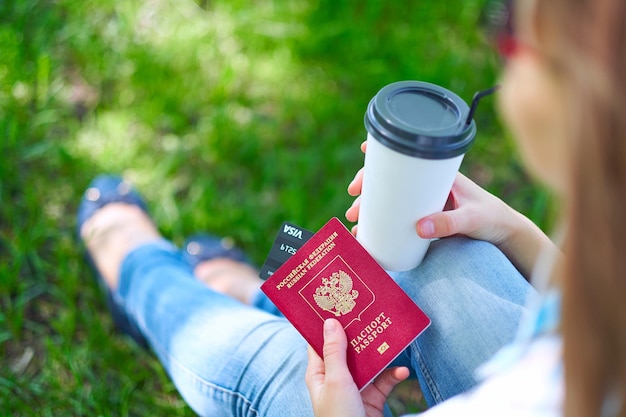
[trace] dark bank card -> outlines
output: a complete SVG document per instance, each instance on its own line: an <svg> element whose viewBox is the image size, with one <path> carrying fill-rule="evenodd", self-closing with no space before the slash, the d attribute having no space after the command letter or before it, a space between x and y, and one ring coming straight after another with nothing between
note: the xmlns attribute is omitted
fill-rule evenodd
<svg viewBox="0 0 626 417"><path fill-rule="evenodd" d="M261 279L266 280L295 253L303 245L312 237L314 233L289 222L284 222L277 234L276 238L262 267L259 275Z"/></svg>

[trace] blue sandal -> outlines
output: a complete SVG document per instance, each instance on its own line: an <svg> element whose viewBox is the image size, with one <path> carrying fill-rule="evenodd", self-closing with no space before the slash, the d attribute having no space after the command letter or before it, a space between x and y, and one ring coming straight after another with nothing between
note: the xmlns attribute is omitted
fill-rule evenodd
<svg viewBox="0 0 626 417"><path fill-rule="evenodd" d="M99 210L108 204L116 202L121 202L137 206L147 214L147 206L141 197L130 185L121 178L116 176L100 175L92 181L82 197L77 214L77 234L80 242L83 242L80 232L83 224ZM148 344L135 322L125 311L123 307L115 298L112 292L106 285L89 254L86 251L86 257L94 272L99 286L105 294L107 306L111 314L116 328L129 336L140 346L147 348Z"/></svg>

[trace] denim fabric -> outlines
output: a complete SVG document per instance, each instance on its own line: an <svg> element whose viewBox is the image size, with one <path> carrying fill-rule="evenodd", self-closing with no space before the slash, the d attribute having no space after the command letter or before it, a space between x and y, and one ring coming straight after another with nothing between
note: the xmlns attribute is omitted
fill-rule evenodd
<svg viewBox="0 0 626 417"><path fill-rule="evenodd" d="M117 296L143 333L184 399L199 414L205 416L312 416L309 397L304 382L306 363L306 342L261 293L254 300L255 306L248 306L208 288L193 277L191 269L173 246L161 242L137 248L124 259ZM473 387L475 369L501 347L512 340L523 312L526 298L533 290L501 253L489 243L460 238L452 238L434 242L422 265L414 270L391 275L431 318L432 324L402 356L418 376L429 406Z"/></svg>
<svg viewBox="0 0 626 417"><path fill-rule="evenodd" d="M433 242L427 256L417 269L407 272L390 274L431 319L431 325L410 347L408 354L428 405L432 406L469 389L476 385L475 370L503 346L513 341L523 316L527 312L526 303L537 296L536 292L499 250L487 242L458 238L451 238Z"/></svg>

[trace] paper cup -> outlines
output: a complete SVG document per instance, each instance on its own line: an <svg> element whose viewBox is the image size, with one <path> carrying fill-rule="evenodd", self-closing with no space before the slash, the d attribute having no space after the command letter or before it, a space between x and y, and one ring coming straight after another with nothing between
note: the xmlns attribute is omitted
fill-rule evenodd
<svg viewBox="0 0 626 417"><path fill-rule="evenodd" d="M357 239L382 267L391 271L403 271L412 269L420 264L430 244L430 240L421 239L416 232L417 221L430 214L442 211L465 153L473 145L476 129L474 121L469 124L465 122L469 107L460 97L448 90L437 85L415 81L404 81L391 84L381 89L369 104L365 117L365 123L368 133L362 194Z"/></svg>

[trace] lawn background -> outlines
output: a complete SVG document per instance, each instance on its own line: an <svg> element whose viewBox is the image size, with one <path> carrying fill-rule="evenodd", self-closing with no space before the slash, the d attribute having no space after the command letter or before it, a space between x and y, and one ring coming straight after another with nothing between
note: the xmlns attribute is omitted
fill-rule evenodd
<svg viewBox="0 0 626 417"><path fill-rule="evenodd" d="M352 200L344 190L364 160L358 146L364 138L363 115L369 99L384 85L398 80L415 79L441 84L469 101L474 92L496 84L500 64L481 36L478 23L483 1L465 0L395 2L343 0L294 1L190 0L47 0L3 0L0 11L0 415L149 415L192 416L155 359L115 332L75 237L75 214L79 197L93 176L103 172L121 173L141 190L161 231L179 245L192 231L208 231L231 236L258 263L262 263L279 225L286 219L314 231L334 215L342 219ZM479 131L475 145L467 155L461 170L547 229L551 224L553 211L548 194L528 179L494 111L495 98L485 99L476 116ZM417 410L418 395L395 402L396 411Z"/></svg>

